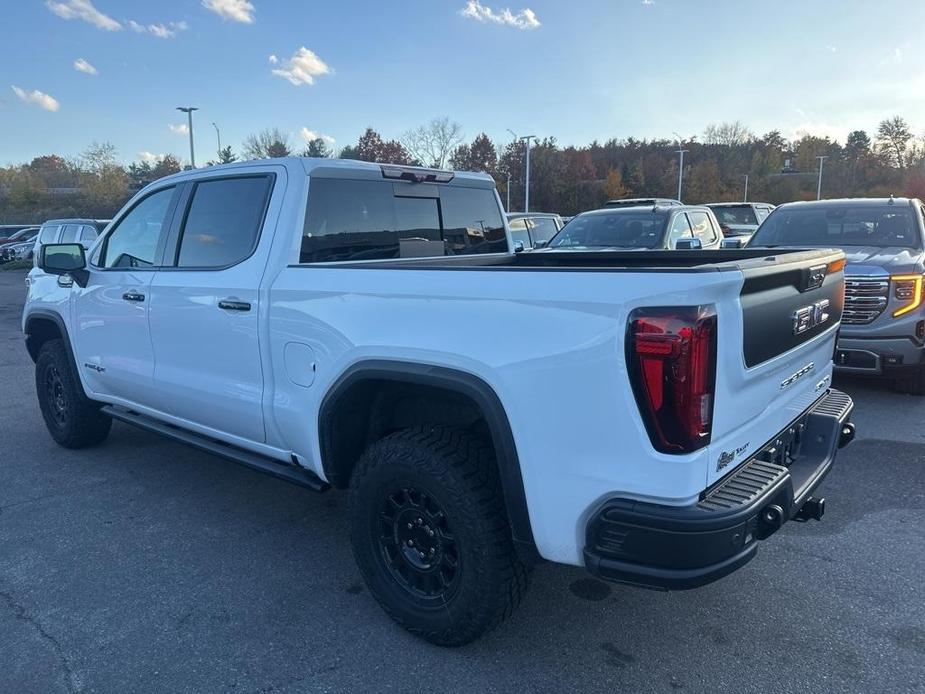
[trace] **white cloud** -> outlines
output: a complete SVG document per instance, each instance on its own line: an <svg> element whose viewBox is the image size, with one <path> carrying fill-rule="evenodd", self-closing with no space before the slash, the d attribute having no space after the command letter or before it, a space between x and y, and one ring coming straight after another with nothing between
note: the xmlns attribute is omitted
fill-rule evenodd
<svg viewBox="0 0 925 694"><path fill-rule="evenodd" d="M163 23L156 23L145 25L131 19L126 21L130 29L137 33L148 33L156 37L165 39L174 38L179 31L184 31L188 29L188 25L186 21Z"/></svg>
<svg viewBox="0 0 925 694"><path fill-rule="evenodd" d="M184 123L176 124L177 125L172 124L168 125L169 130L174 134L183 135L188 135L189 131L188 125Z"/></svg>
<svg viewBox="0 0 925 694"><path fill-rule="evenodd" d="M79 58L74 61L73 66L75 70L90 75L97 75L98 71L96 67L83 58Z"/></svg>
<svg viewBox="0 0 925 694"><path fill-rule="evenodd" d="M59 103L56 99L49 95L40 91L36 90L29 92L15 85L10 85L13 91L19 99L26 103L30 103L38 106L46 110L54 112L58 111L60 107Z"/></svg>
<svg viewBox="0 0 925 694"><path fill-rule="evenodd" d="M274 65L278 64L279 60L279 59L275 54L271 54L268 59L270 64Z"/></svg>
<svg viewBox="0 0 925 694"><path fill-rule="evenodd" d="M159 162L165 158L167 154L157 154L147 151L139 151L138 154L138 158L143 162L154 164Z"/></svg>
<svg viewBox="0 0 925 694"><path fill-rule="evenodd" d="M490 7L483 5L477 0L468 0L465 7L459 13L464 17L478 21L510 26L523 30L539 28L540 23L532 9L526 8L515 14L506 8L496 11Z"/></svg>
<svg viewBox="0 0 925 694"><path fill-rule="evenodd" d="M294 53L292 57L281 62L282 67L273 69L272 73L285 79L297 86L304 84L313 85L316 77L330 73L331 69L325 62L312 51L303 46ZM270 64L276 64L280 62L276 56L270 56Z"/></svg>
<svg viewBox="0 0 925 694"><path fill-rule="evenodd" d="M645 5L650 6L655 4L655 0L642 0L642 4Z"/></svg>
<svg viewBox="0 0 925 694"><path fill-rule="evenodd" d="M321 139L329 145L333 145L336 142L334 137L311 130L306 127L302 127L299 132L299 136L306 142L311 142L317 139Z"/></svg>
<svg viewBox="0 0 925 694"><path fill-rule="evenodd" d="M119 22L96 9L90 0L47 0L46 5L49 10L58 16L66 20L77 19L88 22L100 29L111 31L116 31L122 28Z"/></svg>
<svg viewBox="0 0 925 694"><path fill-rule="evenodd" d="M223 19L248 24L253 23L254 19L254 7L252 3L247 0L202 0L202 6L208 10L218 15Z"/></svg>

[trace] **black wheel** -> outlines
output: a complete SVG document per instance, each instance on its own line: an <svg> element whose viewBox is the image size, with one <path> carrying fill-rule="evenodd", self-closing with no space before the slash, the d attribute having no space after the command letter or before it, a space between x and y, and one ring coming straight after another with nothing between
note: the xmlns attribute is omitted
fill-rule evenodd
<svg viewBox="0 0 925 694"><path fill-rule="evenodd" d="M491 447L484 439L460 429L434 426L401 430L371 445L356 466L349 495L349 514L353 552L370 591L389 615L408 630L440 646L457 646L470 642L500 624L520 602L528 583L528 567L519 559L514 548Z"/></svg>
<svg viewBox="0 0 925 694"><path fill-rule="evenodd" d="M41 348L36 363L36 387L41 411L47 427L54 440L60 445L67 448L82 448L101 443L108 436L112 421L110 417L100 412L100 404L87 398L76 374L63 341L56 339L46 342Z"/></svg>
<svg viewBox="0 0 925 694"><path fill-rule="evenodd" d="M895 379L893 383L894 390L899 392L917 396L925 396L925 369L921 367L905 376Z"/></svg>

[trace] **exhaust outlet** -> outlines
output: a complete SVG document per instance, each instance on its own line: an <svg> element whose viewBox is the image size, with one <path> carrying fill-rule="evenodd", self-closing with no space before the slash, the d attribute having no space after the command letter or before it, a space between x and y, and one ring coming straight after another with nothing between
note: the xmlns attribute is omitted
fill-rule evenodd
<svg viewBox="0 0 925 694"><path fill-rule="evenodd" d="M852 422L846 422L842 427L839 436L838 448L843 448L853 441L856 433L855 426Z"/></svg>
<svg viewBox="0 0 925 694"><path fill-rule="evenodd" d="M785 519L783 510L780 505L772 504L761 510L759 517L761 528L759 534L759 539L763 539L770 535L780 528L783 524Z"/></svg>

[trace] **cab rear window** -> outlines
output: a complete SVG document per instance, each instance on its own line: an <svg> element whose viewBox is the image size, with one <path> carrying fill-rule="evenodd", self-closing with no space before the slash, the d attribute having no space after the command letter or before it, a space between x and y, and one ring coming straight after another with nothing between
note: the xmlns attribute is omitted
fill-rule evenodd
<svg viewBox="0 0 925 694"><path fill-rule="evenodd" d="M402 182L314 178L310 180L308 204L300 252L300 263L371 260L503 252L508 250L500 208L493 190L450 185L410 184Z"/></svg>

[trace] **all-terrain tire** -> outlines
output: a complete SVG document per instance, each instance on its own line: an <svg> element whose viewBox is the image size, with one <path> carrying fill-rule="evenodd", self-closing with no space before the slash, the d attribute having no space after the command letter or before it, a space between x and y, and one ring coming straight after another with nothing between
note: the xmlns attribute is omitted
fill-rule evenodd
<svg viewBox="0 0 925 694"><path fill-rule="evenodd" d="M529 567L519 559L514 547L492 447L486 440L463 429L441 426L421 426L398 431L370 445L358 463L352 477L348 503L352 548L366 585L385 611L405 629L440 646L459 646L472 641L499 625L519 605L528 585Z"/></svg>
<svg viewBox="0 0 925 694"><path fill-rule="evenodd" d="M64 448L78 449L99 444L107 438L112 424L111 418L100 411L101 404L87 398L62 339L54 339L44 343L39 352L35 369L36 389L41 411L47 427L53 439Z"/></svg>

